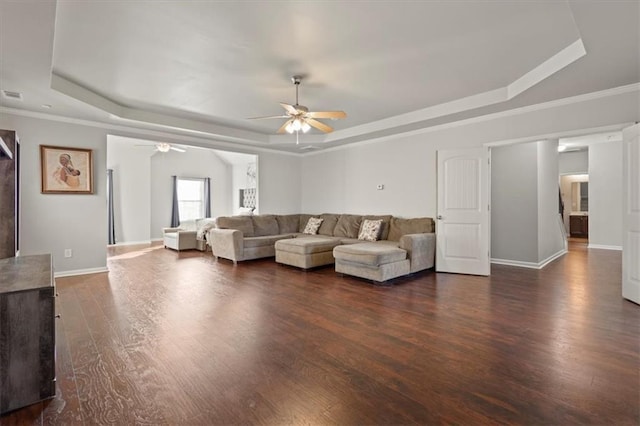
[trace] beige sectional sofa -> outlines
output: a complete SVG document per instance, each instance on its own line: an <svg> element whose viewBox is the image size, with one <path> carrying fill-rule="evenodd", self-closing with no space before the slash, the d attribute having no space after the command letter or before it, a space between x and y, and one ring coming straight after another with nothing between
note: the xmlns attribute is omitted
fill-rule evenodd
<svg viewBox="0 0 640 426"><path fill-rule="evenodd" d="M330 263L336 263L336 271L378 281L382 281L433 267L435 262L435 244L434 221L430 218L418 218L406 219L385 215L325 214L316 215L304 214L281 215L225 216L216 218L216 227L208 231L207 240L215 257L228 259L234 262L276 256L276 261L305 269ZM359 240L358 235L364 220L382 220L378 241L372 242ZM316 235L303 234L310 217L322 218L322 222ZM294 242L276 242L294 238L299 239Z"/></svg>

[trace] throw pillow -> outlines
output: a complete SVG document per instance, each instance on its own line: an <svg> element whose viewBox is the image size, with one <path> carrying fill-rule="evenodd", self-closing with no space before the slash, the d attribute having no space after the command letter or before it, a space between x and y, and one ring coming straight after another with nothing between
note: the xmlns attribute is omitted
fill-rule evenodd
<svg viewBox="0 0 640 426"><path fill-rule="evenodd" d="M358 237L359 240L373 241L377 241L379 237L382 225L383 219L377 220L364 220L361 227Z"/></svg>
<svg viewBox="0 0 640 426"><path fill-rule="evenodd" d="M320 218L310 217L308 221L303 232L305 234L309 234L314 235L318 233L318 229L319 229L323 221L324 220Z"/></svg>

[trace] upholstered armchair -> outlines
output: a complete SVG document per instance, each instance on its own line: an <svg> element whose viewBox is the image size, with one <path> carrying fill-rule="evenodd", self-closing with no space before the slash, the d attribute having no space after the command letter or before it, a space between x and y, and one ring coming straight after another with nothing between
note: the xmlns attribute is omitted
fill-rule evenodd
<svg viewBox="0 0 640 426"><path fill-rule="evenodd" d="M182 226L175 228L163 228L163 239L164 247L179 251L197 248L196 234L196 230L189 226Z"/></svg>

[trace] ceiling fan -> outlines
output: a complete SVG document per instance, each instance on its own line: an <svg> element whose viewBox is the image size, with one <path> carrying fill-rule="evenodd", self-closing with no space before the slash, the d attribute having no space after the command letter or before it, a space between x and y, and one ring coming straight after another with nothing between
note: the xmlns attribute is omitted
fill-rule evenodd
<svg viewBox="0 0 640 426"><path fill-rule="evenodd" d="M171 150L183 153L187 151L186 150L181 148L179 148L168 143L156 143L153 145L143 144L139 144L135 146L155 146L155 150L153 151L164 153L168 152Z"/></svg>
<svg viewBox="0 0 640 426"><path fill-rule="evenodd" d="M313 127L323 132L328 133L333 131L333 128L317 120L318 119L341 119L346 117L345 111L311 111L305 106L298 104L298 89L303 77L299 75L295 75L291 79L295 86L296 90L296 103L292 105L284 103L279 104L286 110L284 115L257 117L251 119L266 119L287 118L288 120L278 129L277 133L282 133L286 132L291 134L295 132L297 136L299 131L306 133Z"/></svg>

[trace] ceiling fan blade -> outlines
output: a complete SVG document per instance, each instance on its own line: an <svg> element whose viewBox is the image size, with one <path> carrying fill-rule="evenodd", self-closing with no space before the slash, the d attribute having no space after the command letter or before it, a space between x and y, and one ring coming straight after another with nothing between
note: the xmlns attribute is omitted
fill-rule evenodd
<svg viewBox="0 0 640 426"><path fill-rule="evenodd" d="M256 117L247 118L250 120L257 120L268 119L285 118L289 118L289 115L276 115L272 116L268 116Z"/></svg>
<svg viewBox="0 0 640 426"><path fill-rule="evenodd" d="M305 121L311 126L326 133L332 132L333 128L323 123L312 118L306 118Z"/></svg>
<svg viewBox="0 0 640 426"><path fill-rule="evenodd" d="M178 152L182 152L182 153L186 152L186 150L181 148L176 148L178 147L171 146L170 149Z"/></svg>
<svg viewBox="0 0 640 426"><path fill-rule="evenodd" d="M288 113L292 115L296 115L299 114L298 110L292 105L291 105L284 103L280 103L280 104L287 112Z"/></svg>
<svg viewBox="0 0 640 426"><path fill-rule="evenodd" d="M305 114L305 117L313 118L332 119L341 119L346 118L346 113L343 111L310 111Z"/></svg>
<svg viewBox="0 0 640 426"><path fill-rule="evenodd" d="M285 133L287 125L293 121L293 119L289 119L278 129L277 133Z"/></svg>

